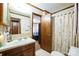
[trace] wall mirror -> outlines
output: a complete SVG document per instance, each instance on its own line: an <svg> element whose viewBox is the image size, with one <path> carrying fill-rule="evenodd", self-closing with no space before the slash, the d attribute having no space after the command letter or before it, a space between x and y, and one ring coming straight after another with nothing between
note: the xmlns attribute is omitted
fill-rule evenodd
<svg viewBox="0 0 79 59"><path fill-rule="evenodd" d="M23 5L21 4L19 5L18 3L17 7L15 4L7 4L7 20L8 18L7 22L8 28L8 32L11 34L20 34L29 33L31 30L31 26L32 22L31 24L32 20L31 22L31 16L32 12L29 11L31 10L29 6L28 5L28 9L26 4Z"/></svg>

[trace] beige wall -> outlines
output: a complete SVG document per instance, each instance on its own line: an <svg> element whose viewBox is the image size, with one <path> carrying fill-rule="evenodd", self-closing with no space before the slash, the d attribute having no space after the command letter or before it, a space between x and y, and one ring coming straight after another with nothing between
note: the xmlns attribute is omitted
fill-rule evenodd
<svg viewBox="0 0 79 59"><path fill-rule="evenodd" d="M29 21L28 19L29 23L29 29L26 33L22 33L22 36L25 35L28 37L32 37L32 12L42 15L43 12L31 6L28 6L33 10L29 12L31 12L29 15L28 13L24 14L24 15L28 16L26 15L30 16ZM10 17L13 17L18 18L22 20L26 19L27 21L27 17L15 14L14 14L10 12ZM11 6L10 10L13 12L18 11L16 10L12 11L13 9ZM21 26L23 26L22 23ZM20 36L19 33L18 36ZM16 36L15 34L14 36ZM23 13L22 12L22 14L23 14Z"/></svg>

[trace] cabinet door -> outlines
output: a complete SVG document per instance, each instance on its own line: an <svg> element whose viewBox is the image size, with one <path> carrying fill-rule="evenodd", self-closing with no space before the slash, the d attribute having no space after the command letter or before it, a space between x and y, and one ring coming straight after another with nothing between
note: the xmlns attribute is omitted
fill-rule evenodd
<svg viewBox="0 0 79 59"><path fill-rule="evenodd" d="M0 3L0 25L4 24L3 23L3 3Z"/></svg>
<svg viewBox="0 0 79 59"><path fill-rule="evenodd" d="M44 14L41 22L41 47L45 50L49 52L51 52L52 48L52 33L51 29L52 31L51 20L51 15L50 14L46 14L45 16Z"/></svg>
<svg viewBox="0 0 79 59"><path fill-rule="evenodd" d="M3 56L17 56L22 55L22 54L21 50L22 52L21 47L18 47L16 48L4 51L2 53Z"/></svg>
<svg viewBox="0 0 79 59"><path fill-rule="evenodd" d="M26 50L22 52L23 56L33 56L33 47L32 49Z"/></svg>
<svg viewBox="0 0 79 59"><path fill-rule="evenodd" d="M22 47L22 52L23 56L34 56L35 54L35 43L33 43Z"/></svg>

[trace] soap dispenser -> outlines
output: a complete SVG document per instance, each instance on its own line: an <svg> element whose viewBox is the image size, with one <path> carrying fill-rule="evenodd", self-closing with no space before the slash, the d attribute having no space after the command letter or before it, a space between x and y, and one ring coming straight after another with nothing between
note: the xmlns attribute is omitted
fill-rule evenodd
<svg viewBox="0 0 79 59"><path fill-rule="evenodd" d="M9 32L4 32L4 43L6 44L8 41L7 42L8 38Z"/></svg>

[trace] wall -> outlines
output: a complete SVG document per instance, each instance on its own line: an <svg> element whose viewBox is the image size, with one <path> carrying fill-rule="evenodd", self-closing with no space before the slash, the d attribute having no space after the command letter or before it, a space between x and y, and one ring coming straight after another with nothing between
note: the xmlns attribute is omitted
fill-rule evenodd
<svg viewBox="0 0 79 59"><path fill-rule="evenodd" d="M8 19L8 15L7 17L8 13L8 7L7 3L3 3L3 9L2 16L3 14L2 19L2 24L5 24L7 25ZM0 31L3 32L4 30L4 29L3 25L1 26L0 27Z"/></svg>
<svg viewBox="0 0 79 59"><path fill-rule="evenodd" d="M42 15L42 11L39 10L31 6L28 7L30 7L32 11L31 10L29 14L29 12L25 13L20 12L22 11L18 12L21 13L25 15L30 17L29 22L30 27L29 25L29 31L28 31L24 34L25 33L21 33L25 35L26 33L26 36L31 37L32 37L32 12ZM14 14L10 12L9 15L10 13L10 17L21 18L19 19L23 20L27 19L27 17L15 14ZM15 12L18 10L13 9L13 7L9 6L10 11ZM23 26L22 23L21 26ZM15 34L14 36L16 36ZM22 29L21 30L22 32Z"/></svg>
<svg viewBox="0 0 79 59"><path fill-rule="evenodd" d="M4 3L3 6L3 18L4 22L3 20L4 24L7 24L7 18L8 20L7 15L7 11L8 11L7 7L8 7L7 3Z"/></svg>

